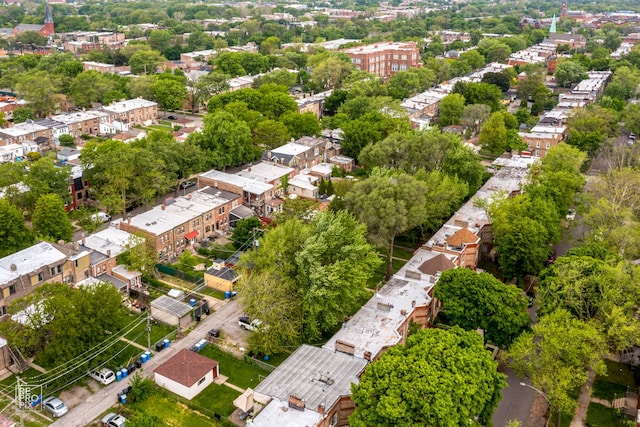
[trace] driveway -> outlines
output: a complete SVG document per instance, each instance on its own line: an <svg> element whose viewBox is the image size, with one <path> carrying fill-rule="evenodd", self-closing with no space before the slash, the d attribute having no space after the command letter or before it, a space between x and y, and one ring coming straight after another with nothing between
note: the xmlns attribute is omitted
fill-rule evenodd
<svg viewBox="0 0 640 427"><path fill-rule="evenodd" d="M221 329L230 343L235 337L241 338L247 335L236 335L234 325L239 329L237 322L238 316L242 311L239 301L234 299L218 302L214 308L215 312L205 318L194 328L190 334L171 343L170 347L158 353L154 353L152 358L137 371L146 377L153 377L153 370L163 363L182 349L189 348L203 338L210 329L215 328ZM129 385L131 377L129 376L121 381L112 383L91 395L82 403L72 409L63 417L50 425L57 427L83 427L91 423L112 406L117 403L117 394Z"/></svg>

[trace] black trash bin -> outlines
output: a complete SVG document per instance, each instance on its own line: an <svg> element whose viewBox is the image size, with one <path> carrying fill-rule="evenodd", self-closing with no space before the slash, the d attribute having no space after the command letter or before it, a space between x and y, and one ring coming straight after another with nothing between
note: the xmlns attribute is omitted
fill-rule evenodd
<svg viewBox="0 0 640 427"><path fill-rule="evenodd" d="M206 315L208 315L210 314L210 310L209 303L208 301L204 300L202 305L202 309Z"/></svg>
<svg viewBox="0 0 640 427"><path fill-rule="evenodd" d="M128 374L132 374L135 371L136 367L135 363L130 364L127 368Z"/></svg>
<svg viewBox="0 0 640 427"><path fill-rule="evenodd" d="M163 342L159 342L155 344L155 347L157 352L161 351L164 347L164 343Z"/></svg>
<svg viewBox="0 0 640 427"><path fill-rule="evenodd" d="M142 367L142 363L143 364L141 359L139 359L135 361L135 367L138 369Z"/></svg>
<svg viewBox="0 0 640 427"><path fill-rule="evenodd" d="M195 321L198 322L202 321L201 320L201 313L200 315L199 313L194 316L195 317Z"/></svg>
<svg viewBox="0 0 640 427"><path fill-rule="evenodd" d="M220 334L220 333L219 329L213 329L209 331L208 334L209 337L218 338Z"/></svg>

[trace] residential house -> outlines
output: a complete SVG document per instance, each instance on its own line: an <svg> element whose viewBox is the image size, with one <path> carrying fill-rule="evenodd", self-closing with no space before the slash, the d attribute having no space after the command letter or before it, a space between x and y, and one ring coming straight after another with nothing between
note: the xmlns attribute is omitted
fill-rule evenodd
<svg viewBox="0 0 640 427"><path fill-rule="evenodd" d="M322 92L308 96L305 95L301 98L295 99L298 106L298 112L302 114L307 112L311 112L319 118L323 117L325 99L331 95L332 90Z"/></svg>
<svg viewBox="0 0 640 427"><path fill-rule="evenodd" d="M99 277L104 274L113 275L113 270L117 265L117 256L123 253L132 246L143 243L142 239L130 233L112 226L110 226L100 231L84 237L78 243L80 248L89 252L90 264L90 275L93 277Z"/></svg>
<svg viewBox="0 0 640 427"><path fill-rule="evenodd" d="M127 266L123 265L118 265L112 269L112 276L122 281L126 284L126 288L127 292L131 290L138 290L142 289L143 285L142 280L142 273L135 270L130 270Z"/></svg>
<svg viewBox="0 0 640 427"><path fill-rule="evenodd" d="M208 50L189 52L180 54L180 60L183 64L185 68L191 68L205 64L211 58L217 54L217 50Z"/></svg>
<svg viewBox="0 0 640 427"><path fill-rule="evenodd" d="M290 167L280 165L266 162L261 162L244 169L235 175L256 181L272 185L276 196L282 196L284 192L283 188L289 180L294 177L294 169Z"/></svg>
<svg viewBox="0 0 640 427"><path fill-rule="evenodd" d="M168 198L163 204L141 214L116 222L121 229L130 232L138 232L142 233L152 240L160 258L165 259L172 259L188 248L229 228L229 212L240 205L240 196L236 193L229 192L218 188L205 187L187 195L176 198Z"/></svg>
<svg viewBox="0 0 640 427"><path fill-rule="evenodd" d="M187 349L183 349L154 370L154 379L156 384L187 400L191 400L212 383L219 375L219 364L218 362L193 351Z"/></svg>
<svg viewBox="0 0 640 427"><path fill-rule="evenodd" d="M40 125L31 120L27 120L26 122L17 124L12 127L0 129L0 145L19 144L29 141L37 143L39 151L45 151L52 148L52 133L51 129Z"/></svg>
<svg viewBox="0 0 640 427"><path fill-rule="evenodd" d="M22 144L7 144L9 145L0 146L0 163L4 163L11 162L15 161L24 157L25 155L24 149Z"/></svg>
<svg viewBox="0 0 640 427"><path fill-rule="evenodd" d="M276 190L273 185L248 178L215 170L211 170L198 176L198 187L210 186L214 188L241 195L242 204L251 209L257 215L263 217L269 217L274 213L280 210L281 201L276 198Z"/></svg>
<svg viewBox="0 0 640 427"><path fill-rule="evenodd" d="M266 405L251 422L251 427L296 426L310 426L328 427L348 425L348 418L355 406L349 397L351 385L357 383L367 363L365 359L356 358L343 353L303 344L254 389L254 400Z"/></svg>
<svg viewBox="0 0 640 427"><path fill-rule="evenodd" d="M325 149L327 142L321 138L307 137L303 137L293 142L291 142L279 147L263 152L262 160L276 164L283 165L294 169L296 173L304 169L310 168L320 163L324 160Z"/></svg>
<svg viewBox="0 0 640 427"><path fill-rule="evenodd" d="M60 136L66 134L70 134L70 129L68 125L64 123L56 121L51 119L44 118L42 119L35 120L35 124L42 126L51 130L51 136L54 144L57 146L60 144L59 141Z"/></svg>
<svg viewBox="0 0 640 427"><path fill-rule="evenodd" d="M115 120L128 124L130 126L147 126L157 122L158 116L158 103L139 98L115 102L107 106L102 107L102 110L115 115Z"/></svg>
<svg viewBox="0 0 640 427"><path fill-rule="evenodd" d="M64 245L45 242L40 242L32 246L0 259L0 288L2 292L0 303L0 320L7 320L7 307L12 301L25 296L38 286L47 283L55 282L74 283L89 276L89 252Z"/></svg>
<svg viewBox="0 0 640 427"><path fill-rule="evenodd" d="M288 189L287 191L289 195L307 199L316 200L320 197L318 185L320 179L316 176L303 174L299 174L288 182Z"/></svg>
<svg viewBox="0 0 640 427"><path fill-rule="evenodd" d="M568 45L571 50L584 49L586 46L586 40L584 36L580 34L572 34L554 33L550 33L548 37L542 43L549 43L553 44L557 47L561 45Z"/></svg>
<svg viewBox="0 0 640 427"><path fill-rule="evenodd" d="M91 110L89 111L78 111L70 113L64 113L57 115L53 115L50 119L64 124L68 126L68 132L76 141L80 141L83 135L97 136L111 133L115 133L111 125L112 120L110 115L100 111Z"/></svg>

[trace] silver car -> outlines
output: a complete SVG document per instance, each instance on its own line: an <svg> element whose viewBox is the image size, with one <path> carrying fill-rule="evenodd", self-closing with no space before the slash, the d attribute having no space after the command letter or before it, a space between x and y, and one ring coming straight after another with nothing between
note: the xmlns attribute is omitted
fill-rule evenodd
<svg viewBox="0 0 640 427"><path fill-rule="evenodd" d="M124 427L126 424L127 419L122 416L114 413L110 413L106 415L106 416L102 418L101 422L102 426L107 427Z"/></svg>
<svg viewBox="0 0 640 427"><path fill-rule="evenodd" d="M68 412L68 408L65 403L60 400L59 398L55 397L49 397L43 401L43 405L44 409L51 413L55 417L60 417L64 415Z"/></svg>

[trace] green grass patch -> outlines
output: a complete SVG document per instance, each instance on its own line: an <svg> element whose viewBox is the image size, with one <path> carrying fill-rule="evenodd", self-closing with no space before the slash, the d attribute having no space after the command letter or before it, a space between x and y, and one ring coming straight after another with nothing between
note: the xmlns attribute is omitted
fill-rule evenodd
<svg viewBox="0 0 640 427"><path fill-rule="evenodd" d="M610 401L625 394L627 390L627 387L635 387L634 375L629 366L625 364L608 360L604 360L607 367L607 376L602 376L598 375L594 382L592 396Z"/></svg>
<svg viewBox="0 0 640 427"><path fill-rule="evenodd" d="M268 376L269 372L238 358L215 345L207 345L200 353L205 356L213 359L219 362L220 366L220 373L228 377L228 381L232 384L242 388L255 387L260 383L260 376Z"/></svg>
<svg viewBox="0 0 640 427"><path fill-rule="evenodd" d="M175 327L171 327L157 322L151 324L151 342L152 346L157 342L165 338L172 340L175 338L177 331ZM146 322L139 325L124 337L146 347L148 342L146 331Z"/></svg>
<svg viewBox="0 0 640 427"><path fill-rule="evenodd" d="M236 409L232 401L237 398L241 393L225 385L211 384L191 401L197 405L207 408L217 414L227 417Z"/></svg>
<svg viewBox="0 0 640 427"><path fill-rule="evenodd" d="M225 425L220 422L217 422L210 417L192 410L189 406L178 401L178 398L164 391L160 391L143 402L130 405L126 405L132 416L140 412L153 414L159 417L165 426L198 427L220 427Z"/></svg>
<svg viewBox="0 0 640 427"><path fill-rule="evenodd" d="M621 414L619 414L616 410L597 403L591 402L588 408L586 423L587 427L626 427L629 425Z"/></svg>

